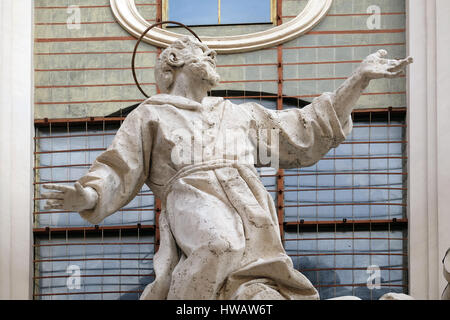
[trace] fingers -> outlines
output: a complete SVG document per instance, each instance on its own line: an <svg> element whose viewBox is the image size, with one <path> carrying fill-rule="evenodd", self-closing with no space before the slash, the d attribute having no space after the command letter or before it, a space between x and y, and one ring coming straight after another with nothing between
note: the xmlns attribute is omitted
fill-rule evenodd
<svg viewBox="0 0 450 320"><path fill-rule="evenodd" d="M374 62L372 61L384 62L382 61L387 62L387 59L382 58L385 57L387 55L387 51L383 49L381 49L374 53L369 55L365 60L365 61L369 61Z"/></svg>
<svg viewBox="0 0 450 320"><path fill-rule="evenodd" d="M41 196L42 198L47 199L58 199L63 200L64 198L64 193L60 192L52 192L48 193L42 193Z"/></svg>
<svg viewBox="0 0 450 320"><path fill-rule="evenodd" d="M404 70L399 70L401 71L390 72L388 71L383 74L385 78L396 78L402 76L406 75L405 74Z"/></svg>
<svg viewBox="0 0 450 320"><path fill-rule="evenodd" d="M391 60L389 64L393 66L388 69L389 72L396 72L403 69L408 65L413 62L413 61L412 57L408 57L408 58L400 60Z"/></svg>
<svg viewBox="0 0 450 320"><path fill-rule="evenodd" d="M74 186L76 190L78 193L82 193L84 192L84 188L83 187L79 182L75 182Z"/></svg>
<svg viewBox="0 0 450 320"><path fill-rule="evenodd" d="M405 59L401 59L397 60L393 59L388 59L384 58L387 54L387 50L382 49L374 53L364 60L361 69L364 74L370 79L389 78L393 78L400 77L405 75L405 68L413 62L413 57L408 57Z"/></svg>
<svg viewBox="0 0 450 320"><path fill-rule="evenodd" d="M384 58L388 54L386 50L382 49L381 49L376 52L368 56L365 61L375 62L375 61L380 64L386 64L390 61L389 60Z"/></svg>
<svg viewBox="0 0 450 320"><path fill-rule="evenodd" d="M374 54L376 55L380 58L382 58L386 56L387 56L388 52L386 50L382 49L381 49L377 51L378 52Z"/></svg>
<svg viewBox="0 0 450 320"><path fill-rule="evenodd" d="M62 200L47 200L46 205L45 203L44 209L48 210L49 209L63 209L64 201Z"/></svg>
<svg viewBox="0 0 450 320"><path fill-rule="evenodd" d="M55 184L45 184L42 186L46 189L60 191L58 192L54 192L42 193L41 196L44 199L48 199L44 207L46 210L51 209L63 209L64 203L64 197L66 196L66 192L73 190L73 187Z"/></svg>
<svg viewBox="0 0 450 320"><path fill-rule="evenodd" d="M388 52L384 49L380 49L375 53L371 55L370 56L374 57L383 59L384 60L383 61L390 63L395 62L401 62L403 66L405 66L414 62L414 61L413 57L410 56L405 59L397 60L390 60L384 59L382 58L386 57L388 54Z"/></svg>
<svg viewBox="0 0 450 320"><path fill-rule="evenodd" d="M63 192L66 192L72 189L72 187L68 186L61 185L55 184L45 184L42 186L46 189L55 190Z"/></svg>

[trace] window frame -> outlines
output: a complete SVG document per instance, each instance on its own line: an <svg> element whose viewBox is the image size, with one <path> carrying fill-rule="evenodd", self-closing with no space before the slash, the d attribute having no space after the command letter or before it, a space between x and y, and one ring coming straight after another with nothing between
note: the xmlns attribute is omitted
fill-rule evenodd
<svg viewBox="0 0 450 320"><path fill-rule="evenodd" d="M349 232L353 233L358 232L384 231L390 233L394 231L401 231L404 243L402 252L393 254L404 256L409 262L409 254L405 243L408 239L408 217L377 220L348 219L327 221L298 219L294 221L286 221L286 204L284 194L289 191L286 187L286 176L284 172L278 173L268 172L260 175L261 180L274 199L274 203L278 203L278 195L282 195L283 205L277 209L283 213L279 216L280 222L281 240L286 251L293 261L299 261L298 256L304 256L317 257L323 253L318 249L310 255L302 251L288 252L289 243L305 241L309 241L311 237L317 236L317 243L329 240L324 233ZM159 240L157 215L159 206L154 198L155 217L152 224L123 225L117 224L109 226L79 227L40 226L33 229L34 241L34 249L39 250L41 240L47 239L52 241L66 238L67 246L70 245L68 234L78 234L86 237L87 233L94 237L101 236L103 246L103 232L121 234L126 231L132 235L137 232L139 238L144 235L154 235L154 254L158 249ZM34 283L33 298L38 299L84 295L91 297L101 296L109 298L113 295L122 294L138 294L140 289L121 288L119 283L119 291L104 290L102 284L102 291L92 291L86 290L83 283L84 291L70 293L41 291L41 280L55 278L67 277L67 275L53 274L39 274L41 261L52 262L57 261L51 256L40 256L39 252L35 250L34 269ZM337 294L337 289L343 287L352 287L352 294L357 294L353 291L365 284L356 282L346 283L338 283L339 274L336 264L318 268L319 264L304 269L297 269L304 274L308 272L321 294L329 294L330 290ZM121 123L125 118L138 104L129 107L126 112L113 113L105 117L100 117L72 119L51 119L35 120L35 127L37 131L42 127L60 127L69 129L69 125L74 128L85 127L89 124L99 126L105 128L105 123ZM257 100L267 108L275 110L277 102L277 96L266 92L261 92L230 90L214 90L209 93L213 96L220 96L226 99L236 99L242 103L247 99L251 101ZM365 109L353 111L353 119L360 121L368 120L376 122L376 118L380 116L390 122L394 113L405 123L400 126L407 132L406 116L407 108L381 108L379 109ZM389 283L383 283L383 288L399 287L403 288L403 292L408 293L409 278L407 262L403 262L401 266L391 271L403 273L401 285L394 284L390 277L390 266L380 269L389 273ZM296 98L285 97L282 109L301 108L310 103ZM352 253L335 251L324 255L333 257L350 255L355 256L354 249ZM334 272L334 279L320 280L322 272ZM378 255L391 255L390 242L397 239L390 239L388 234L388 242L387 253ZM352 266L345 271L364 273L365 271ZM294 230L298 234L296 239L284 235L289 232L292 236ZM36 146L35 158L38 158L41 150ZM370 241L384 240L370 235ZM154 275L138 272L137 277ZM345 237L341 239L335 235L335 242L347 240ZM64 241L57 241L46 246L59 245ZM368 240L352 236L352 241ZM38 145L38 139L41 135L36 132L35 141ZM402 164L402 170L407 170L407 164ZM36 193L35 200L43 200ZM283 179L283 184L277 184L278 179ZM58 134L52 138L61 138ZM59 238L51 236L59 234ZM362 252L359 256L368 254ZM401 144L407 143L402 139ZM104 274L97 274L99 278ZM270 183L270 188L265 183ZM373 299L372 292L370 296Z"/></svg>
<svg viewBox="0 0 450 320"><path fill-rule="evenodd" d="M270 22L248 22L238 23L224 24L220 23L221 11L221 0L215 0L218 1L218 24L204 24L194 25L188 24L188 26L219 26L242 25L250 25L269 24L276 25L277 19L277 0L270 0ZM165 21L169 20L169 0L161 0L162 10L162 20ZM163 25L162 28L175 28L180 26Z"/></svg>
<svg viewBox="0 0 450 320"><path fill-rule="evenodd" d="M209 48L214 50L219 54L224 54L244 52L250 52L262 49L273 47L294 39L305 34L315 27L319 22L323 20L331 8L334 0L308 0L305 9L295 17L287 22L282 23L281 14L281 2L277 2L277 25L267 29L267 30L231 36L223 36L219 37L209 36L202 36L202 40ZM148 21L142 17L137 8L134 0L110 0L110 4L112 12L118 23L129 33L137 38L141 37L143 31L151 25ZM147 35L143 36L142 41L155 46L165 48L178 39L180 39L185 35L170 31L168 29L154 28ZM162 19L158 12L157 21ZM157 6L161 7L160 0L157 1Z"/></svg>

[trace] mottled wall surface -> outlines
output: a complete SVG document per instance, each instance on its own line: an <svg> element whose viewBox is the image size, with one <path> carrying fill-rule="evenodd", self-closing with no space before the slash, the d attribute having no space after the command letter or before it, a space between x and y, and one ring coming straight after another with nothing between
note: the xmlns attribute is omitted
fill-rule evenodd
<svg viewBox="0 0 450 320"><path fill-rule="evenodd" d="M107 0L35 0L35 118L57 118L103 116L141 101L143 97L134 84L130 66L132 52L136 40L115 21ZM334 0L328 16L309 33L283 45L283 95L291 97L296 97L309 101L322 92L335 90L364 57L380 48L388 49L391 57L405 57L405 0ZM273 48L241 54L219 55L218 61L222 82L217 89L259 91L276 94L278 85L277 60L277 48ZM374 81L357 104L359 108L406 107L405 78ZM137 58L138 76L148 94L156 93L153 71L157 48L146 44L142 44ZM270 24L247 26L219 26L194 28L199 35L221 34L226 35L251 32L271 28ZM287 21L300 12L306 4L307 0L283 0L283 22ZM150 23L155 22L157 9L156 0L136 0L139 11ZM366 21L371 17L367 12L368 8L375 5L381 9L381 28L369 29ZM68 12L68 6L78 6L81 20L79 27L66 23L76 16L76 10Z"/></svg>

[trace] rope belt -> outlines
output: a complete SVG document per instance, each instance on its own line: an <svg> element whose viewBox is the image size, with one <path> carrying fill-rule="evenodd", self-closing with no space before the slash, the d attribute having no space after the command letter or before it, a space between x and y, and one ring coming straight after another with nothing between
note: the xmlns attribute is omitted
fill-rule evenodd
<svg viewBox="0 0 450 320"><path fill-rule="evenodd" d="M161 200L162 200L164 204L174 182L181 178L182 178L199 171L206 171L218 169L228 167L235 167L233 168L245 167L250 168L255 175L258 176L257 172L253 165L242 163L236 161L223 159L213 160L198 164L189 165L181 169L172 177L170 179L165 185L163 191L163 195Z"/></svg>

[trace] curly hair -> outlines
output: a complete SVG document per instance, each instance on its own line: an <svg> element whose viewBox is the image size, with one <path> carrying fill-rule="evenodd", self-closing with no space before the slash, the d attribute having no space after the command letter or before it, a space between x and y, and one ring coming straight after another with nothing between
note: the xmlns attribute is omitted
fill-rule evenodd
<svg viewBox="0 0 450 320"><path fill-rule="evenodd" d="M186 36L175 41L161 53L155 64L155 79L159 88L162 93L168 93L174 81L174 72L177 68L181 68L188 62L196 58L192 53L194 48L202 48L204 52L210 50L207 46L191 36Z"/></svg>

